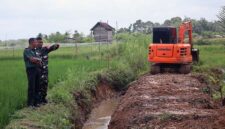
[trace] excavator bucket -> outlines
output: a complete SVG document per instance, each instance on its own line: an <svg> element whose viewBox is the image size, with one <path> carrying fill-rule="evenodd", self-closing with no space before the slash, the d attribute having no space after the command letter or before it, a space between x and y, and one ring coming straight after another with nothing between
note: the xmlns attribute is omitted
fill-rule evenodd
<svg viewBox="0 0 225 129"><path fill-rule="evenodd" d="M199 49L192 49L191 54L192 52L192 57L193 63L198 63L199 61Z"/></svg>

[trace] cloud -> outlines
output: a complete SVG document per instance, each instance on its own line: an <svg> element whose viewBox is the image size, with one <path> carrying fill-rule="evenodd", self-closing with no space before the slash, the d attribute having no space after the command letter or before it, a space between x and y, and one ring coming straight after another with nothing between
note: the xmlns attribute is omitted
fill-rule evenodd
<svg viewBox="0 0 225 129"><path fill-rule="evenodd" d="M176 16L185 17L185 16L200 19L202 16L211 21L216 20L216 15L221 7L225 2L225 0L207 0L207 2L202 0L171 0L167 1L163 0L19 0L21 1L13 0L1 0L0 11L0 27L1 25L0 34L0 39L5 39L5 34L9 38L27 38L31 36L36 36L36 34L40 32L48 34L57 31L64 32L68 30L78 30L87 34L88 34L91 27L98 21L108 21L114 28L117 20L119 27L125 27L132 23L138 19L141 19L145 21L150 20L154 22L158 22L162 23L166 19Z"/></svg>

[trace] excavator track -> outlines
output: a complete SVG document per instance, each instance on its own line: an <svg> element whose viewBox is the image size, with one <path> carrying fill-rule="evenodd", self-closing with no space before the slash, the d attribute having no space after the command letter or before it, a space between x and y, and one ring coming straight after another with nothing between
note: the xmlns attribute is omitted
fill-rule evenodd
<svg viewBox="0 0 225 129"><path fill-rule="evenodd" d="M156 74L163 73L175 73L186 74L190 73L192 68L191 64L151 64L150 73L154 75Z"/></svg>

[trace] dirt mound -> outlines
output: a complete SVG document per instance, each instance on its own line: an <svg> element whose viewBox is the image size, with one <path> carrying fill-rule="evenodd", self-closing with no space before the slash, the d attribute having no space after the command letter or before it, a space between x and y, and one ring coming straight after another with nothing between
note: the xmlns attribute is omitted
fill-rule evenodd
<svg viewBox="0 0 225 129"><path fill-rule="evenodd" d="M206 85L195 77L191 75L171 74L161 74L157 75L146 75L142 77L132 84L126 93L122 98L117 109L113 115L108 129L128 129L126 128L139 129L141 128L146 129L214 129L225 129L225 111L219 108L209 95L204 92Z"/></svg>

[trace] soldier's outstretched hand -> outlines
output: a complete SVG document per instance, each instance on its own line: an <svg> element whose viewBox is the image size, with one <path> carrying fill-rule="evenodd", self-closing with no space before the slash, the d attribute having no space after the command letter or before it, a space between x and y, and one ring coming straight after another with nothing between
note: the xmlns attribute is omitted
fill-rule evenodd
<svg viewBox="0 0 225 129"><path fill-rule="evenodd" d="M56 49L58 49L60 46L61 45L57 43L56 45Z"/></svg>

